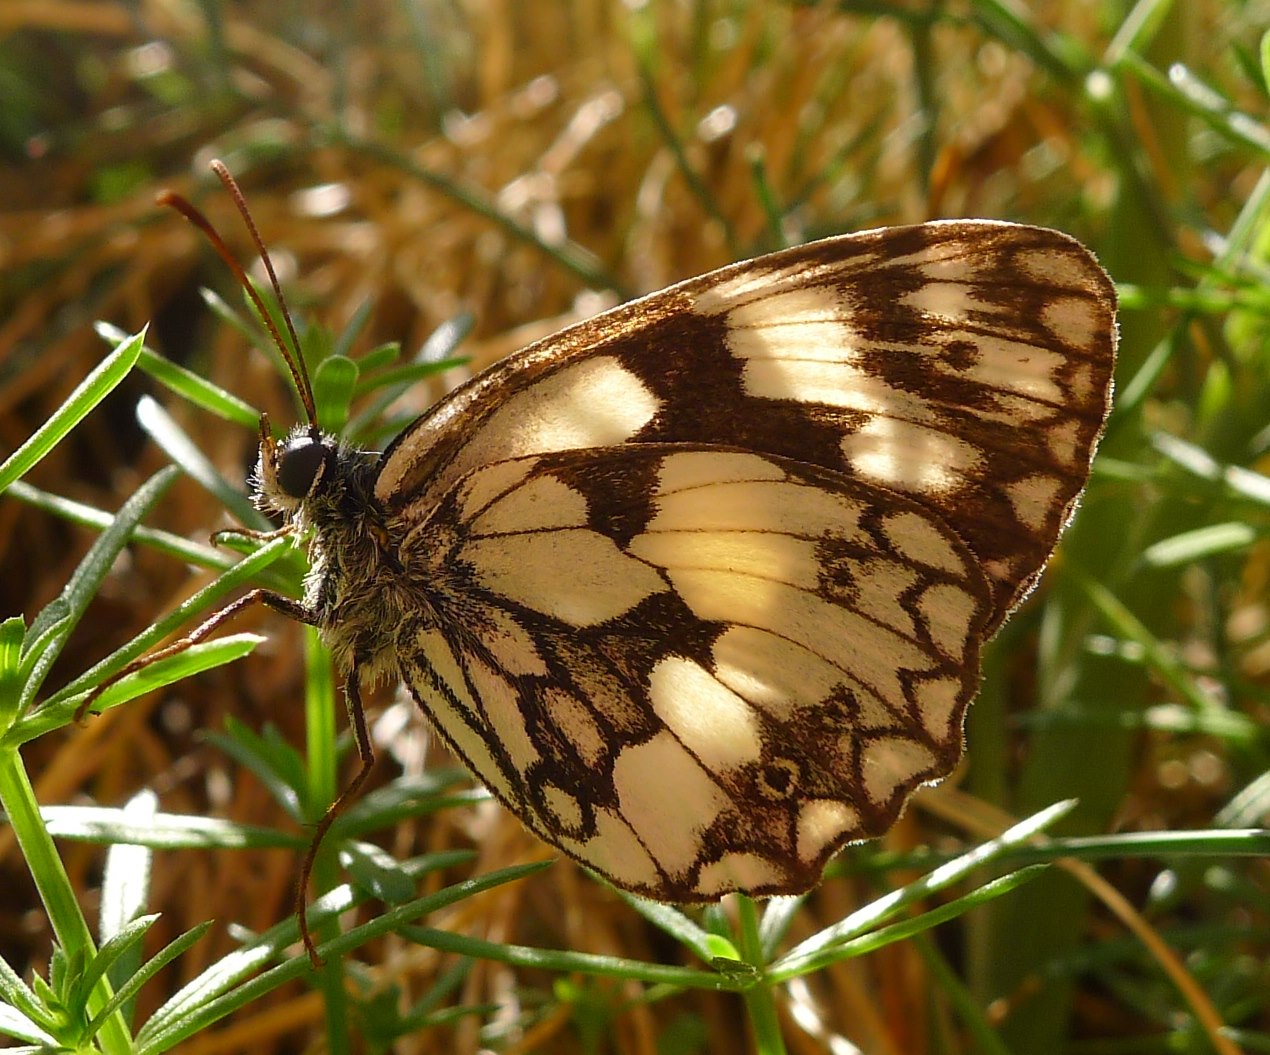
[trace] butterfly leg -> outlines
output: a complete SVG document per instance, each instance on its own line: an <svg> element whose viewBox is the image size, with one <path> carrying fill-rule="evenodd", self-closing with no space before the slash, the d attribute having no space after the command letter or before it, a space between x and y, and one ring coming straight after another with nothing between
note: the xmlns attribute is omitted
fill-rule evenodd
<svg viewBox="0 0 1270 1055"><path fill-rule="evenodd" d="M321 842L346 805L358 792L370 774L376 758L369 735L360 693L360 662L356 657L345 681L345 698L350 724L353 730L361 764L360 769L331 805L317 825L302 865L296 898L296 914L303 945L314 968L320 968L323 962L319 956L306 918L306 893Z"/></svg>
<svg viewBox="0 0 1270 1055"><path fill-rule="evenodd" d="M234 527L220 530L212 534L210 539L212 546L220 546L226 539L235 538L242 538L260 543L264 543L294 534L295 526L293 522L271 531L262 531L241 527Z"/></svg>
<svg viewBox="0 0 1270 1055"><path fill-rule="evenodd" d="M136 658L111 675L93 689L78 706L74 718L80 723L103 692L126 676L153 663L183 652L206 638L226 622L247 608L261 603L278 612L302 623L316 625L317 615L298 601L272 591L258 588L251 591L219 610L188 634L164 647Z"/></svg>

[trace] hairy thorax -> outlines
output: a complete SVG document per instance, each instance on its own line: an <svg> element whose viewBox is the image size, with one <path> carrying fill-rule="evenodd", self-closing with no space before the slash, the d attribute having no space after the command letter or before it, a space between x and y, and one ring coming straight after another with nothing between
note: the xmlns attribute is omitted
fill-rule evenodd
<svg viewBox="0 0 1270 1055"><path fill-rule="evenodd" d="M401 538L400 527L375 499L371 491L373 472L369 462L354 463L347 455L339 461L335 477L321 493L308 498L296 517L297 528L310 534L308 551L310 568L305 580L304 604L317 615L317 626L341 673L358 665L368 686L397 675L396 646L406 627L429 622L429 601L403 573L402 559L393 540Z"/></svg>

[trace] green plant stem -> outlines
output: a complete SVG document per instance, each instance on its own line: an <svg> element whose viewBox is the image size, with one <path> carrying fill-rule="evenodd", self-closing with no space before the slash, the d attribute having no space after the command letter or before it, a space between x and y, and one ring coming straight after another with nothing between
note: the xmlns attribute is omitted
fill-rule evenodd
<svg viewBox="0 0 1270 1055"><path fill-rule="evenodd" d="M308 795L305 821L312 824L318 822L338 794L337 749L335 723L336 691L332 675L330 655L322 643L316 628L305 626L304 631L306 674L306 743L308 774Z"/></svg>
<svg viewBox="0 0 1270 1055"><path fill-rule="evenodd" d="M762 1055L785 1055L785 1048L773 995L773 987L761 979L765 966L761 941L757 907L752 899L738 894L739 933L738 942L742 957L759 972L760 981L743 992L746 1009L755 1038L755 1051Z"/></svg>
<svg viewBox="0 0 1270 1055"><path fill-rule="evenodd" d="M81 911L69 879L41 817L38 804L17 748L0 749L0 801L37 888L58 942L70 959L80 952L86 963L96 951L90 929ZM100 1032L101 1049L108 1054L132 1052L133 1045L121 1012L117 1011L106 1019ZM88 1000L87 1009L90 1016L102 1009L113 996L108 980L104 976L98 980Z"/></svg>
<svg viewBox="0 0 1270 1055"><path fill-rule="evenodd" d="M310 824L316 824L338 795L338 755L335 724L336 690L332 677L331 659L315 628L305 626L304 631L306 674L306 722L308 785L305 819ZM344 986L342 957L330 957L320 972L319 985L325 995L324 1006L328 1049L335 1055L350 1051L348 1009ZM319 854L314 864L314 883L316 892L321 896L338 883L338 862L333 854ZM338 934L337 922L333 920L320 928L320 941L328 940Z"/></svg>

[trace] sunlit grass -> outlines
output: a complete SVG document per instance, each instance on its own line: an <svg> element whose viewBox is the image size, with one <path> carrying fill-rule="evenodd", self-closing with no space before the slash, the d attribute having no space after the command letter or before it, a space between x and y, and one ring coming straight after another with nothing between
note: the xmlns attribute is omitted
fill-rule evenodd
<svg viewBox="0 0 1270 1055"><path fill-rule="evenodd" d="M52 838L22 845L0 828L0 952L39 1000L54 938L72 955L109 904L162 915L109 947L120 1008L106 1007L102 1050L222 1037L226 1050L279 1051L311 1036L338 1052L410 1035L411 1050L668 1051L827 1050L836 1034L871 1052L1270 1050L1270 894L1263 836L1268 790L1270 527L1266 70L1253 5L1138 3L1118 22L1107 5L969 3L895 12L886 4L579 3L505 5L486 17L440 4L240 5L12 4L0 10L1 186L0 378L6 453L48 424L52 442L23 449L0 513L7 605L39 638L25 651L13 620L1 638L6 802L23 833L41 829L34 803L101 810L45 817ZM306 676L301 636L268 617L233 629L266 635L250 657L172 685L164 672L82 729L68 724L77 680L158 621L211 604L228 561L205 540L240 514L255 408L288 423L294 408L274 365L247 348L236 308L205 308L195 289L209 284L237 305L221 268L184 224L151 204L161 185L193 197L246 256L240 227L204 172L217 155L238 175L299 310L329 349L360 356L361 374L329 399L374 446L469 371L602 305L745 256L832 232L948 215L992 216L1063 227L1095 249L1124 294L1117 404L1085 502L1042 584L991 647L958 787L925 794L884 841L849 850L811 899L683 916L623 900L565 864L504 873L545 853L515 822L424 751L425 734L387 690L371 701L380 758L375 789L343 820L348 859L322 879L318 911L340 911L344 956L319 984L293 956L292 887L315 791L312 714L340 706L330 685ZM149 356L75 428L72 391L111 351L91 328L97 318L134 333L187 374ZM1055 845L1006 845L993 865L932 886L927 875L1027 817L1044 817ZM148 889L103 892L101 842L139 841L149 828L148 858L107 866L107 875L149 875ZM430 914L399 936L382 920L402 871ZM56 967L53 988L93 1018L108 998L68 988L83 962ZM134 993L121 989L136 966L168 946L182 954ZM295 589L300 569L290 554L260 572L274 589ZM244 637L199 661L219 665L254 641ZM32 674L46 709L20 717ZM883 897L903 888L907 916L885 916ZM150 534L120 548L143 509ZM143 483L174 459L186 475ZM197 976L209 984L201 1002L180 989ZM0 991L18 1007L26 999L4 974ZM847 944L815 958L828 934Z"/></svg>

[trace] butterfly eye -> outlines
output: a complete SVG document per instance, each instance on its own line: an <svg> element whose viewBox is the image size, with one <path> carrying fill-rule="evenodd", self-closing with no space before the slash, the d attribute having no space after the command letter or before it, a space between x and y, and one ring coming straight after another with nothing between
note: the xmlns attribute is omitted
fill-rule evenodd
<svg viewBox="0 0 1270 1055"><path fill-rule="evenodd" d="M297 499L305 498L310 492L320 476L327 456L326 448L318 439L306 435L293 439L284 447L279 458L277 475L278 483L285 494Z"/></svg>

